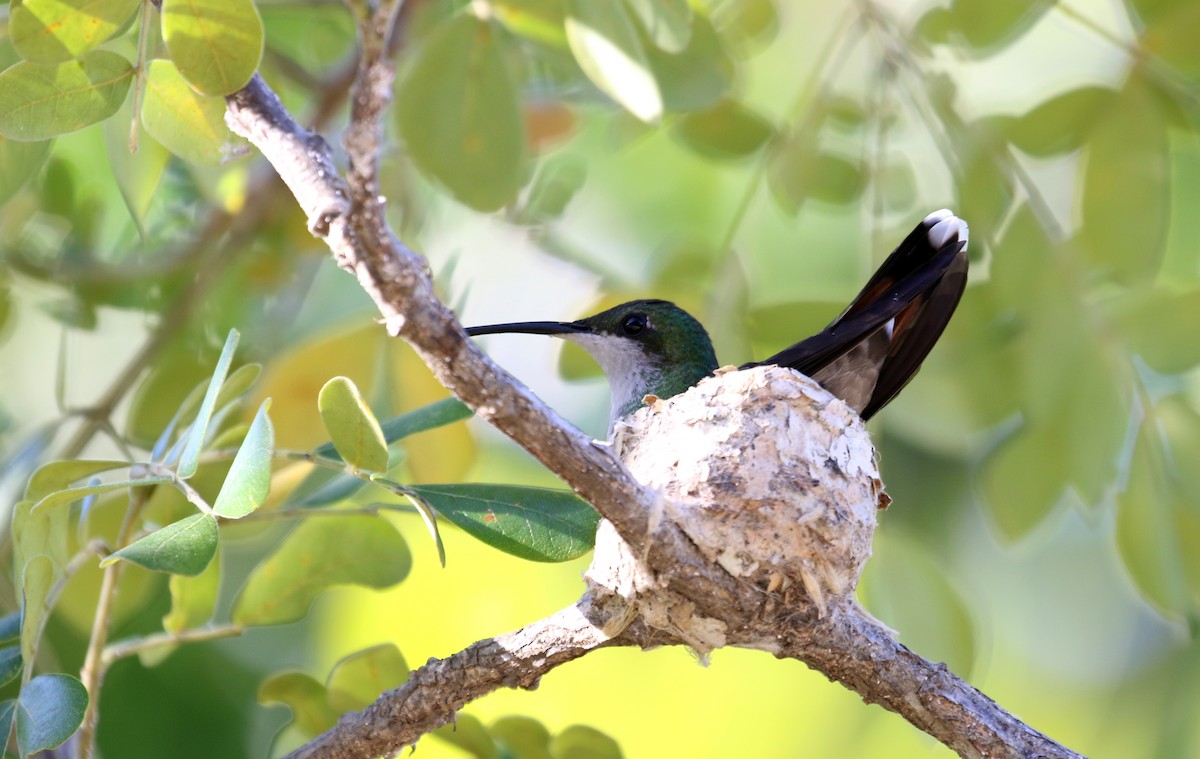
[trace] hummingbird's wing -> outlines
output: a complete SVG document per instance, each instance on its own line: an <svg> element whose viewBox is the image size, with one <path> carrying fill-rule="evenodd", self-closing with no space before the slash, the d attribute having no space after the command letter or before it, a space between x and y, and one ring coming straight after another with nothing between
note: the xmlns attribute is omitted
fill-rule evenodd
<svg viewBox="0 0 1200 759"><path fill-rule="evenodd" d="M790 367L810 377L857 410L863 419L868 419L890 401L914 375L942 333L960 299L966 283L968 226L944 208L926 217L887 258L847 309L820 333L794 345L763 361L746 364L742 368L770 364Z"/></svg>

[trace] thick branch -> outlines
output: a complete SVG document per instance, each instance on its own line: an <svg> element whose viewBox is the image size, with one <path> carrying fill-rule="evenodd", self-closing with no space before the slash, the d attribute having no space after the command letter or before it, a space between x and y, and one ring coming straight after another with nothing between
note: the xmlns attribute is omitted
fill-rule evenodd
<svg viewBox="0 0 1200 759"><path fill-rule="evenodd" d="M1081 755L1069 750L1012 716L985 695L953 674L944 664L931 663L897 642L890 631L850 601L830 608L828 616L817 623L781 620L787 632L780 636L779 658L796 658L860 694L866 703L875 703L906 718L913 725L944 743L963 757L1016 758L1035 757L1081 759Z"/></svg>
<svg viewBox="0 0 1200 759"><path fill-rule="evenodd" d="M451 721L460 707L501 687L535 689L541 676L555 667L611 642L602 629L606 621L587 600L510 634L478 642L446 659L431 661L413 672L406 684L386 693L365 711L344 715L334 728L289 755L288 759L361 759L365 757L390 756L432 730Z"/></svg>

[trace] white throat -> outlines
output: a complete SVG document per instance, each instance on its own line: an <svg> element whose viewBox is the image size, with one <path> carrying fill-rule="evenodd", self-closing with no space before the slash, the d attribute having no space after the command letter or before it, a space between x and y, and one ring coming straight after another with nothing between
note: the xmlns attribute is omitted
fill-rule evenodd
<svg viewBox="0 0 1200 759"><path fill-rule="evenodd" d="M648 389L657 383L660 373L638 344L630 340L617 337L583 333L569 333L560 336L583 348L599 363L609 382L611 395L610 416L608 433L610 438L616 421L639 407Z"/></svg>

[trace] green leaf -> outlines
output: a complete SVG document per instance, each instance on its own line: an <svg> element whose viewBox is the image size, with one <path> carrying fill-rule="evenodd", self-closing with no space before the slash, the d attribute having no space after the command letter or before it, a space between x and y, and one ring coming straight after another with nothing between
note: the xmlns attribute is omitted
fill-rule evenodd
<svg viewBox="0 0 1200 759"><path fill-rule="evenodd" d="M251 574L234 605L233 621L245 625L283 624L304 618L313 599L332 585L353 584L376 588L389 587L403 581L412 566L410 550L400 533L386 520L372 516L347 515L343 517L326 516L308 520L293 531L275 553L259 564Z"/></svg>
<svg viewBox="0 0 1200 759"><path fill-rule="evenodd" d="M12 198L41 168L50 152L51 141L23 142L16 141L0 136L0 206Z"/></svg>
<svg viewBox="0 0 1200 759"><path fill-rule="evenodd" d="M507 28L515 34L561 49L566 49L567 43L563 28L564 18L564 10L560 0L496 0L489 4L497 19Z"/></svg>
<svg viewBox="0 0 1200 759"><path fill-rule="evenodd" d="M620 747L614 739L594 728L582 725L573 725L568 727L552 739L550 745L550 752L554 759L624 759Z"/></svg>
<svg viewBox="0 0 1200 759"><path fill-rule="evenodd" d="M15 715L17 702L16 698L11 698L0 702L0 734L6 737L10 736L12 729L12 725Z"/></svg>
<svg viewBox="0 0 1200 759"><path fill-rule="evenodd" d="M1005 0L1001 3L988 0L955 0L948 11L936 6L919 23L918 28L922 36L930 42L939 43L945 41L945 34L952 33L977 55L988 55L998 52L1018 38L1035 24L1054 4L1053 0Z"/></svg>
<svg viewBox="0 0 1200 759"><path fill-rule="evenodd" d="M141 235L145 237L144 221L170 157L170 153L143 129L138 132L137 152L131 152L130 145L131 124L135 121L131 107L122 107L116 116L104 122L105 145L112 172L126 206Z"/></svg>
<svg viewBox="0 0 1200 759"><path fill-rule="evenodd" d="M189 162L206 166L219 165L229 153L232 136L224 122L225 105L224 98L199 94L190 87L172 61L154 60L149 64L141 118L147 132L172 153Z"/></svg>
<svg viewBox="0 0 1200 759"><path fill-rule="evenodd" d="M433 735L466 752L477 759L499 759L499 754L494 741L480 720L472 715L460 712L455 717L454 721L444 725L432 731Z"/></svg>
<svg viewBox="0 0 1200 759"><path fill-rule="evenodd" d="M128 21L139 5L139 0L22 0L12 3L10 9L9 34L13 45L24 59L41 63L57 63L79 57L107 40Z"/></svg>
<svg viewBox="0 0 1200 759"><path fill-rule="evenodd" d="M37 141L78 130L107 118L117 111L125 97L133 77L132 66L124 57L106 50L95 50L78 59L56 64L43 64L26 61L19 62L0 73L0 136L21 141Z"/></svg>
<svg viewBox="0 0 1200 759"><path fill-rule="evenodd" d="M448 520L488 545L524 559L547 562L567 561L583 554L592 548L599 517L591 506L570 491L496 484L411 485L410 490Z"/></svg>
<svg viewBox="0 0 1200 759"><path fill-rule="evenodd" d="M307 737L313 737L324 732L336 724L339 714L328 705L325 686L310 676L299 672L287 672L271 676L260 685L257 696L258 703L267 706L277 703L285 705L291 709L296 727Z"/></svg>
<svg viewBox="0 0 1200 759"><path fill-rule="evenodd" d="M769 42L777 35L779 27L778 12L772 0L742 0L735 3L723 3L713 9L714 22L723 36L727 36L739 43L756 48Z"/></svg>
<svg viewBox="0 0 1200 759"><path fill-rule="evenodd" d="M506 716L493 721L489 727L489 731L493 739L501 743L508 753L517 759L552 759L549 749L551 735L544 725L536 719L523 716Z"/></svg>
<svg viewBox="0 0 1200 759"><path fill-rule="evenodd" d="M67 510L34 511L35 502L23 500L14 505L10 530L14 545L14 568L19 571L34 557L40 555L46 556L53 566L62 568L69 559L68 549L70 515Z"/></svg>
<svg viewBox="0 0 1200 759"><path fill-rule="evenodd" d="M1169 209L1170 161L1167 125L1160 102L1140 78L1133 76L1125 84L1108 116L1094 125L1083 182L1082 236L1095 263L1124 283L1152 279L1158 271L1165 248Z"/></svg>
<svg viewBox="0 0 1200 759"><path fill-rule="evenodd" d="M628 6L653 44L658 48L669 53L677 53L685 49L691 37L692 9L688 0L626 0Z"/></svg>
<svg viewBox="0 0 1200 759"><path fill-rule="evenodd" d="M444 545L437 524L436 515L430 507L418 498L413 496L411 489L381 475L372 475L371 481L379 485L407 498L413 505L422 519L435 545L441 566L446 567L446 557Z"/></svg>
<svg viewBox="0 0 1200 759"><path fill-rule="evenodd" d="M41 554L32 558L25 563L22 575L22 608L21 653L25 668L32 668L35 659L44 620L48 612L46 601L56 576L55 568L49 557Z"/></svg>
<svg viewBox="0 0 1200 759"><path fill-rule="evenodd" d="M715 159L739 159L755 154L774 134L774 128L766 119L735 101L725 100L710 109L685 115L676 125L674 132L687 145L701 155Z"/></svg>
<svg viewBox="0 0 1200 759"><path fill-rule="evenodd" d="M262 21L252 0L163 0L161 14L163 35L174 62L183 78L202 94L217 97L226 96L242 88L256 71L262 56L264 37Z"/></svg>
<svg viewBox="0 0 1200 759"><path fill-rule="evenodd" d="M274 433L268 413L271 399L265 399L261 405L235 456L222 487L213 504L213 511L216 516L234 519L243 517L257 509L265 500L270 490L271 476L271 462L274 449Z"/></svg>
<svg viewBox="0 0 1200 759"><path fill-rule="evenodd" d="M100 472L129 467L130 463L126 461L106 460L76 460L72 459L47 463L36 470L30 479L25 492L25 499L33 501L38 501L54 492L66 489L71 483Z"/></svg>
<svg viewBox="0 0 1200 759"><path fill-rule="evenodd" d="M237 329L231 329L228 335L195 419L192 425L182 452L178 469L178 476L185 479L195 474L200 456L221 387L225 379L240 337Z"/></svg>
<svg viewBox="0 0 1200 759"><path fill-rule="evenodd" d="M993 523L1007 541L1014 542L1027 536L1048 517L1063 494L1065 486L1065 475L1060 444L1044 426L1019 431L1003 442L985 459L983 474L984 503Z"/></svg>
<svg viewBox="0 0 1200 759"><path fill-rule="evenodd" d="M1176 293L1155 288L1136 298L1117 316L1131 352L1137 354L1155 371L1166 374L1183 373L1200 363L1200 342L1194 339L1195 332L1194 325L1200 323L1200 288Z"/></svg>
<svg viewBox="0 0 1200 759"><path fill-rule="evenodd" d="M190 576L198 575L206 569L216 553L219 535L216 519L210 513L193 515L159 529L115 552L101 562L102 567L121 559L132 562L151 570Z"/></svg>
<svg viewBox="0 0 1200 759"><path fill-rule="evenodd" d="M340 713L363 709L371 704L385 691L397 687L407 680L410 670L403 656L395 644L386 643L364 649L344 657L332 668L326 683L327 699L331 708Z"/></svg>
<svg viewBox="0 0 1200 759"><path fill-rule="evenodd" d="M21 649L19 645L15 645L0 649L0 686L7 684L18 676L21 672L23 668L23 661L21 653Z"/></svg>
<svg viewBox="0 0 1200 759"><path fill-rule="evenodd" d="M125 480L74 487L54 492L44 497L34 505L34 510L50 510L56 507L72 503L90 495L94 495L132 487L142 487L172 482L172 478L168 476L148 476L143 478ZM128 462L124 462L122 466L128 466Z"/></svg>
<svg viewBox="0 0 1200 759"><path fill-rule="evenodd" d="M209 622L212 618L220 585L221 565L218 553L201 573L191 577L179 574L172 574L169 580L169 588L171 599L171 611L163 617L163 630L169 633L176 633L189 629L199 627Z"/></svg>
<svg viewBox="0 0 1200 759"><path fill-rule="evenodd" d="M583 71L594 84L643 122L656 123L663 113L663 102L659 87L633 23L622 0L567 0L565 28L570 49Z"/></svg>
<svg viewBox="0 0 1200 759"><path fill-rule="evenodd" d="M1067 92L1045 101L1024 115L1015 120L1008 126L1007 135L1014 145L1029 155L1044 157L1072 152L1081 148L1085 143L1092 128L1100 117L1110 112L1116 101L1116 94L1112 89L1094 86L1085 86Z"/></svg>
<svg viewBox="0 0 1200 759"><path fill-rule="evenodd" d="M525 137L518 90L508 69L505 50L496 25L464 13L447 20L418 51L411 67L397 85L396 108L399 129L409 154L420 169L444 185L457 200L479 211L495 211L514 200L525 179Z"/></svg>
<svg viewBox="0 0 1200 759"><path fill-rule="evenodd" d="M21 614L19 610L11 612L0 617L0 644L6 644L15 640L19 640L21 627Z"/></svg>
<svg viewBox="0 0 1200 759"><path fill-rule="evenodd" d="M1181 2L1164 9L1161 15L1151 17L1139 46L1152 55L1162 59L1193 82L1200 76L1200 52L1196 43L1194 30L1200 27L1200 6L1192 2Z"/></svg>
<svg viewBox="0 0 1200 759"><path fill-rule="evenodd" d="M386 472L388 468L388 457L387 444L376 418L352 381L345 377L334 377L323 386L318 397L318 407L324 424L331 437L334 446L343 460L359 469L378 472Z"/></svg>
<svg viewBox="0 0 1200 759"><path fill-rule="evenodd" d="M724 48L722 41L709 19L702 14L694 14L691 37L686 49L674 55L653 47L646 53L654 81L659 89L664 109L671 111L691 111L711 108L728 95L736 76L737 66Z"/></svg>
<svg viewBox="0 0 1200 759"><path fill-rule="evenodd" d="M529 191L520 216L520 224L541 224L561 217L571 201L583 187L587 174L586 165L574 156L563 156L541 162Z"/></svg>
<svg viewBox="0 0 1200 759"><path fill-rule="evenodd" d="M88 702L88 694L82 683L76 678L62 674L44 674L34 678L20 691L16 711L16 730L18 746L22 756L54 748L65 742L78 728L82 721Z"/></svg>
<svg viewBox="0 0 1200 759"><path fill-rule="evenodd" d="M457 422L471 417L473 413L468 407L456 398L445 398L389 419L380 425L386 443L390 444L406 437ZM327 443L314 450L315 455L328 458L340 458L333 443Z"/></svg>

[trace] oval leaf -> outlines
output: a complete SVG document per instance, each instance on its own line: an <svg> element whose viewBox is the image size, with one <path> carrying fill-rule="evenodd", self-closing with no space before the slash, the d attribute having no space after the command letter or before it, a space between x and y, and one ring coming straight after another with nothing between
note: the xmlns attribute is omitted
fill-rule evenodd
<svg viewBox="0 0 1200 759"><path fill-rule="evenodd" d="M619 745L614 739L598 730L584 725L573 725L568 727L552 739L550 745L550 754L557 759L624 759Z"/></svg>
<svg viewBox="0 0 1200 759"><path fill-rule="evenodd" d="M78 59L56 64L43 64L26 61L19 62L0 73L0 134L10 139L24 141L37 141L78 130L109 117L117 111L125 97L133 77L133 67L124 57L106 50L95 50Z"/></svg>
<svg viewBox="0 0 1200 759"><path fill-rule="evenodd" d="M1142 80L1135 76L1129 79L1106 118L1094 125L1083 182L1082 235L1095 261L1123 282L1150 279L1157 273L1165 248L1170 203L1168 194L1171 165L1166 120L1161 104Z"/></svg>
<svg viewBox="0 0 1200 759"><path fill-rule="evenodd" d="M169 633L176 633L206 624L212 618L218 594L221 574L219 557L216 555L205 570L194 576L175 574L170 577L169 588L171 599L171 611L163 617L163 630Z"/></svg>
<svg viewBox="0 0 1200 759"><path fill-rule="evenodd" d="M195 514L151 533L112 554L101 562L102 567L121 559L129 561L151 570L191 576L198 575L206 569L216 552L219 534L216 520L211 514Z"/></svg>
<svg viewBox="0 0 1200 759"><path fill-rule="evenodd" d="M761 148L775 134L772 125L761 116L736 101L726 100L707 110L689 114L678 122L675 132L682 141L698 153L714 159L735 159L747 157Z"/></svg>
<svg viewBox="0 0 1200 759"><path fill-rule="evenodd" d="M34 472L26 488L25 496L27 500L38 501L50 494L67 488L73 482L101 472L130 466L130 462L113 460L65 460L47 463Z"/></svg>
<svg viewBox="0 0 1200 759"><path fill-rule="evenodd" d="M984 461L983 486L986 507L1003 538L1013 542L1024 538L1046 519L1058 502L1065 488L1065 467L1058 446L1041 427L1019 431L1003 442Z"/></svg>
<svg viewBox="0 0 1200 759"><path fill-rule="evenodd" d="M22 756L54 748L65 742L78 728L82 721L88 702L88 695L82 683L76 678L62 674L44 674L32 679L19 693L16 711L16 732L19 749Z"/></svg>
<svg viewBox="0 0 1200 759"><path fill-rule="evenodd" d="M411 555L407 544L397 530L386 520L372 516L347 515L338 517L328 516L307 520L292 532L276 552L255 568L235 603L233 619L237 624L252 625L284 624L303 618L314 598L330 586L342 584L353 584L376 588L389 587L405 579L411 567Z"/></svg>
<svg viewBox="0 0 1200 759"><path fill-rule="evenodd" d="M224 122L225 106L224 99L220 97L208 97L197 93L191 88L171 61L155 60L150 62L141 117L146 131L172 153L190 162L202 165L219 165L228 153L231 134Z"/></svg>
<svg viewBox="0 0 1200 759"><path fill-rule="evenodd" d="M444 517L484 543L524 559L547 562L567 561L586 553L594 544L598 516L591 506L570 491L553 489L493 484L410 485L410 490Z"/></svg>
<svg viewBox="0 0 1200 759"><path fill-rule="evenodd" d="M374 702L383 692L401 685L408 677L410 670L402 654L395 644L385 643L358 651L340 660L332 669L326 683L328 703L338 713L362 709Z"/></svg>
<svg viewBox="0 0 1200 759"><path fill-rule="evenodd" d="M693 27L690 40L685 50L672 54L652 47L647 53L648 61L664 107L672 111L689 111L710 108L726 96L732 86L736 72L736 65L725 49L721 38L708 18L700 13L693 17Z"/></svg>
<svg viewBox="0 0 1200 759"><path fill-rule="evenodd" d="M663 111L662 95L634 26L621 0L568 0L565 28L570 49L584 72L593 83L643 122L652 123L659 121Z"/></svg>
<svg viewBox="0 0 1200 759"><path fill-rule="evenodd" d="M0 686L4 685L16 678L21 672L23 668L21 651L20 646L15 645L0 649Z"/></svg>
<svg viewBox="0 0 1200 759"><path fill-rule="evenodd" d="M352 381L345 377L334 377L322 388L318 397L318 407L323 421L335 448L343 460L356 468L384 473L388 467L388 452L383 433L376 418Z"/></svg>
<svg viewBox="0 0 1200 759"><path fill-rule="evenodd" d="M0 644L6 644L19 639L21 626L21 615L20 611L14 611L0 617Z"/></svg>
<svg viewBox="0 0 1200 759"><path fill-rule="evenodd" d="M1082 147L1098 117L1109 111L1116 99L1114 91L1108 88L1088 86L1066 92L1042 103L1024 115L1014 120L1008 128L1007 133L1014 145L1029 155L1044 157L1071 152Z"/></svg>
<svg viewBox="0 0 1200 759"><path fill-rule="evenodd" d="M420 49L411 68L398 84L396 107L399 130L416 165L447 187L457 200L479 211L494 211L513 201L524 180L524 126L516 87L509 73L496 27L467 13L447 20Z"/></svg>
<svg viewBox="0 0 1200 759"><path fill-rule="evenodd" d="M233 519L238 519L252 512L265 501L269 492L271 477L271 463L274 446L274 437L271 421L267 413L270 406L270 399L266 399L261 405L235 456L222 487L213 504L213 511L218 516Z"/></svg>
<svg viewBox="0 0 1200 759"><path fill-rule="evenodd" d="M48 612L46 601L56 577L55 567L49 557L39 554L26 562L22 576L22 610L21 653L25 667L32 667L35 660L43 623Z"/></svg>
<svg viewBox="0 0 1200 759"><path fill-rule="evenodd" d="M173 61L184 79L202 94L219 97L231 94L245 85L257 69L262 55L264 35L262 21L252 0L162 0L162 32Z"/></svg>
<svg viewBox="0 0 1200 759"><path fill-rule="evenodd" d="M0 205L6 202L18 192L40 169L49 154L50 141L20 142L0 136ZM4 320L0 317L0 327Z"/></svg>
<svg viewBox="0 0 1200 759"><path fill-rule="evenodd" d="M9 31L11 42L24 59L44 63L57 63L79 57L104 42L126 23L140 4L138 0L22 0L11 4Z"/></svg>
<svg viewBox="0 0 1200 759"><path fill-rule="evenodd" d="M549 749L551 735L545 726L537 720L530 717L513 715L499 718L490 724L489 731L494 739L502 744L512 755L521 759L552 759Z"/></svg>
<svg viewBox="0 0 1200 759"><path fill-rule="evenodd" d="M167 476L152 476L142 478L95 484L64 489L47 495L34 505L35 510L49 510L55 507L72 503L90 495L95 495L125 488L147 486L171 482L171 478ZM127 462L122 466L128 466Z"/></svg>

